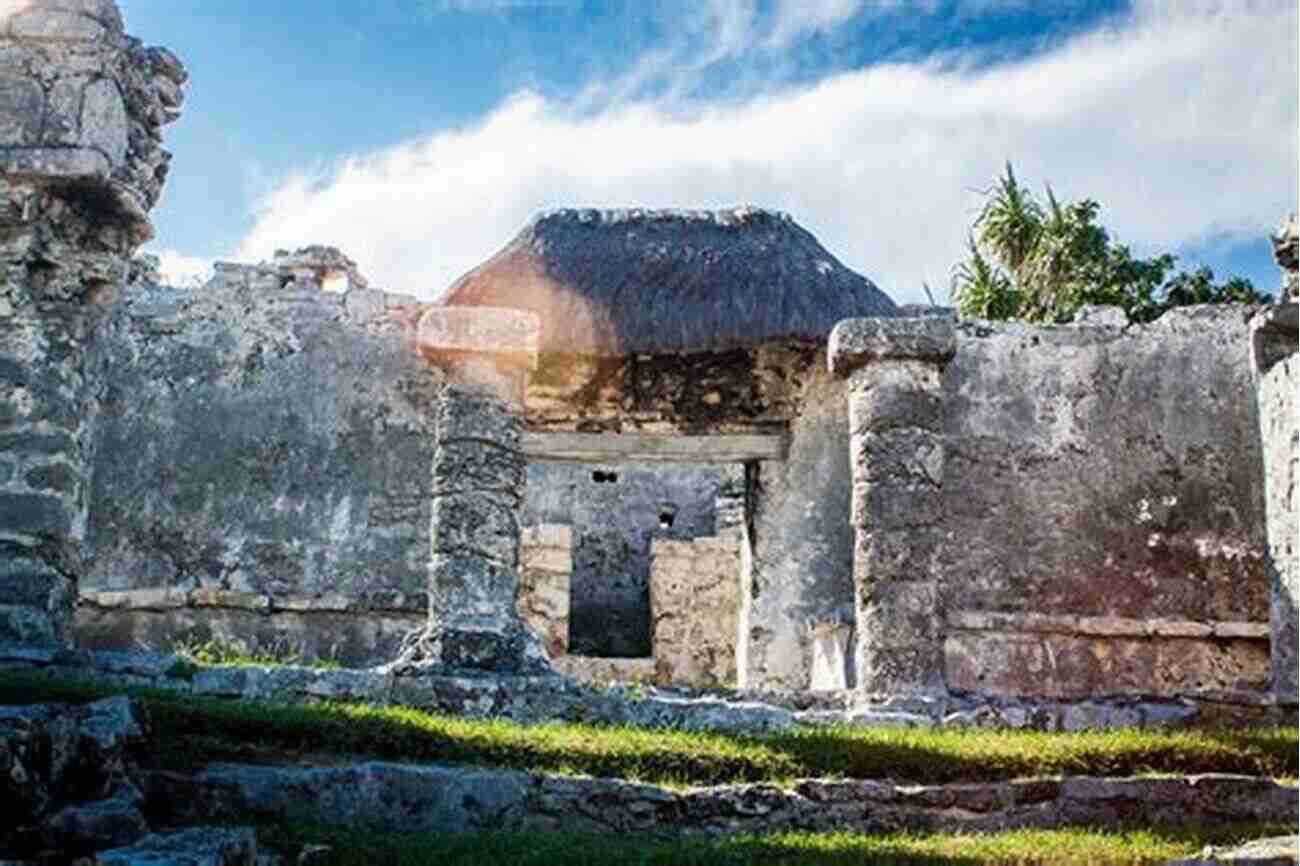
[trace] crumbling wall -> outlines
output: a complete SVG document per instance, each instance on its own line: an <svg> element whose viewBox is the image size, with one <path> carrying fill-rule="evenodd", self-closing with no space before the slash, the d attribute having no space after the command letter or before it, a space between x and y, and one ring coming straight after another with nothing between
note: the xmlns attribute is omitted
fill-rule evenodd
<svg viewBox="0 0 1300 866"><path fill-rule="evenodd" d="M0 641L52 646L66 644L78 580L84 571L89 475L93 456L97 395L85 360L102 309L126 278L131 251L153 233L147 213L158 197L170 157L161 146L161 127L178 116L186 72L166 49L146 47L126 36L113 0L28 0L0 5Z"/></svg>
<svg viewBox="0 0 1300 866"><path fill-rule="evenodd" d="M411 298L370 290L338 251L317 248L284 255L263 266L218 265L214 278L202 288L176 289L142 279L132 284L106 321L94 356L101 407L89 522L90 553L78 622L79 641L90 647L164 646L178 639L216 638L311 659L324 656L357 666L389 659L405 632L426 620L432 455L435 444L431 409L440 381L411 345L420 308ZM333 274L342 274L351 287L343 293L323 293L320 285Z"/></svg>
<svg viewBox="0 0 1300 866"><path fill-rule="evenodd" d="M1146 327L1081 326L1048 328L970 322L958 324L957 352L944 374L945 457L942 475L941 596L938 613L946 618L945 671L949 689L1000 695L1202 694L1262 689L1269 682L1269 585L1260 479L1262 466L1250 368L1244 353L1249 307L1179 308Z"/></svg>

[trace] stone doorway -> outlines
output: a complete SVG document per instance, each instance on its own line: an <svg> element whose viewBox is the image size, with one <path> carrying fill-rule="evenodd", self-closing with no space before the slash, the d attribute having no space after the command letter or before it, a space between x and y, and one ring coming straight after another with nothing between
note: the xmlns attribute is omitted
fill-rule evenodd
<svg viewBox="0 0 1300 866"><path fill-rule="evenodd" d="M747 507L750 474L741 460L705 460L713 451L697 447L684 462L666 459L658 452L700 439L725 440L732 437L658 437L651 460L638 460L635 452L598 454L606 460L554 459L555 436L534 438L521 520L520 581L516 607L521 617L541 639L555 667L578 678L594 681L630 680L706 687L735 685L743 615L742 592L749 563ZM616 441L651 437L591 436L610 447ZM565 443L582 434L561 436Z"/></svg>

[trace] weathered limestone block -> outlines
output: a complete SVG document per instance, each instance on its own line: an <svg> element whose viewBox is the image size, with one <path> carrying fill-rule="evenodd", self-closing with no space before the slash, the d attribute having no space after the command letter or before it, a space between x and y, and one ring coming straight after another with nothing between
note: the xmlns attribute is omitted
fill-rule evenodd
<svg viewBox="0 0 1300 866"><path fill-rule="evenodd" d="M652 542L650 587L656 679L662 683L701 686L734 686L736 679L736 648L739 627L740 589L740 539L736 530L718 536L697 538L690 541L656 539Z"/></svg>
<svg viewBox="0 0 1300 866"><path fill-rule="evenodd" d="M448 381L436 408L438 442L432 468L434 481L429 574L430 625L427 643L433 662L450 667L511 672L545 669L545 659L537 640L521 621L515 605L519 581L519 514L522 497L524 456L520 447L524 386L527 372L536 367L537 316L505 309L439 307L428 310L420 319L418 343L423 356L444 370Z"/></svg>
<svg viewBox="0 0 1300 866"><path fill-rule="evenodd" d="M568 649L570 598L570 581L573 565L572 528L561 524L541 524L523 529L520 540L520 579L516 597L516 609L525 624L541 641L551 661L566 655Z"/></svg>
<svg viewBox="0 0 1300 866"><path fill-rule="evenodd" d="M933 554L936 533L942 517L941 493L944 457L941 393L943 367L955 352L955 336L950 319L940 317L848 320L837 325L830 337L829 369L849 379L850 460L853 476L852 524L855 528L856 662L860 686L868 693L930 692L943 690L942 620L939 609L938 573Z"/></svg>
<svg viewBox="0 0 1300 866"><path fill-rule="evenodd" d="M1295 705L1298 699L1297 646L1300 642L1297 609L1300 604L1300 551L1296 550L1298 526L1295 497L1300 446L1297 418L1296 390L1300 383L1300 358L1298 350L1297 304L1289 303L1266 309L1251 322L1252 357L1264 464L1265 511L1270 561L1270 618L1272 645L1272 688L1279 701ZM1294 275L1295 257L1293 245L1290 260Z"/></svg>
<svg viewBox="0 0 1300 866"><path fill-rule="evenodd" d="M1268 644L1258 638L1223 638L1212 642L1197 638L1161 637L1121 637L1058 632L1050 633L1008 630L968 631L952 628L944 641L949 688L965 692L1012 697L1027 693L1065 699L1147 693L1193 696L1201 694L1257 690L1266 686L1269 678Z"/></svg>

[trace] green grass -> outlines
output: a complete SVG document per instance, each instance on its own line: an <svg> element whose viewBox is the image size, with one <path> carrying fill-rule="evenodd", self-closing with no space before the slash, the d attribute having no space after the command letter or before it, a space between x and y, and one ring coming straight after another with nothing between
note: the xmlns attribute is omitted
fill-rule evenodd
<svg viewBox="0 0 1300 866"><path fill-rule="evenodd" d="M250 650L238 644L216 639L199 640L195 639L177 640L170 648L171 652L181 657L183 667L173 674L189 680L198 667L241 666L276 666L297 665L325 669L338 669L342 667L338 660L321 658L306 660L297 652L288 648L261 648Z"/></svg>
<svg viewBox="0 0 1300 866"><path fill-rule="evenodd" d="M186 768L214 760L291 761L307 756L331 755L484 765L540 772L620 778L674 786L751 782L785 784L798 777L885 778L914 783L978 782L1033 776L1232 772L1274 777L1297 777L1299 736L1296 727L1251 730L1121 731L1066 733L932 729L815 728L747 738L723 734L566 724L524 726L504 721L471 720L409 709L334 702L298 705L229 701L134 689L156 723L159 765ZM87 700L125 691L111 686L58 682L20 671L0 673L0 704Z"/></svg>
<svg viewBox="0 0 1300 866"><path fill-rule="evenodd" d="M708 840L660 841L636 837L562 833L374 834L331 828L272 825L259 828L259 842L293 858L308 844L327 844L332 850L321 862L338 866L372 866L377 863L411 866L418 864L520 866L618 866L637 863L646 866L794 866L863 866L867 864L1005 864L1010 863L1093 864L1152 864L1197 854L1205 844L1233 844L1247 839L1289 832L1285 825L1225 825L1209 829L1097 831L1082 828L1044 831L1012 831L990 834L880 835L789 833Z"/></svg>

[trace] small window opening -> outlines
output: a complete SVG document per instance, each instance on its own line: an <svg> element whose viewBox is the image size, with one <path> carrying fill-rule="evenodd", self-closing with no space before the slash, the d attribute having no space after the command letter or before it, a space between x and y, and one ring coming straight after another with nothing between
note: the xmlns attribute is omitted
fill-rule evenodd
<svg viewBox="0 0 1300 866"><path fill-rule="evenodd" d="M674 524L677 509L674 504L665 502L660 504L658 511L658 521L660 528L667 530L672 528Z"/></svg>
<svg viewBox="0 0 1300 866"><path fill-rule="evenodd" d="M592 472L592 481L596 483L615 483L619 480L616 472L608 471L596 470Z"/></svg>

